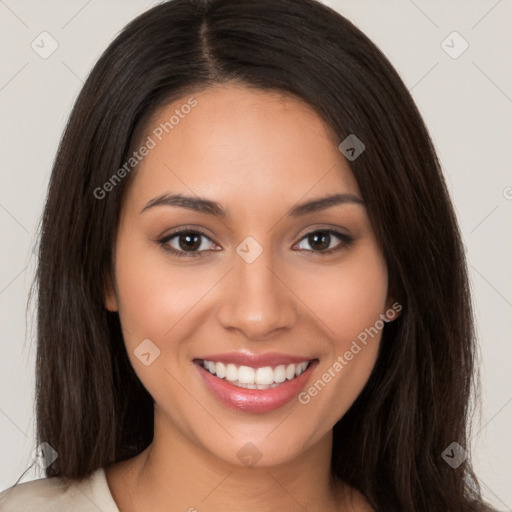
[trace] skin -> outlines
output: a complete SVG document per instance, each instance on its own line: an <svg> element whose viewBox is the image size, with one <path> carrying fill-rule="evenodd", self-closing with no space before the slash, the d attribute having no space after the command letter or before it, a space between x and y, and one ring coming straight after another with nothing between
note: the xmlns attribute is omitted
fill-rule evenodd
<svg viewBox="0 0 512 512"><path fill-rule="evenodd" d="M287 211L298 203L339 192L362 197L350 167L337 146L341 142L311 108L293 97L225 83L186 97L161 109L147 127L146 136L192 96L199 102L140 163L125 196L117 236L113 283L106 292L105 306L120 315L127 352L138 376L155 401L153 443L138 456L105 469L110 490L121 511L238 511L285 510L289 511L372 510L362 496L341 482L331 482L330 469L333 425L343 416L365 386L376 360L381 335L375 336L306 406L295 400L278 409L263 413L249 413L228 408L214 397L202 381L192 360L202 355L232 351L281 352L320 360L307 386L321 377L366 327L372 326L395 302L388 295L388 277L386 264L363 205L350 202L295 218L287 216ZM148 201L164 193L195 195L217 201L230 213L225 219L175 206L157 206L140 213ZM208 236L200 239L202 256L177 257L166 251L157 241L178 227L200 229ZM334 235L325 245L342 249L324 257L306 234L331 228L353 237L354 243L347 246ZM250 265L236 253L237 245L251 235L264 251ZM133 352L147 338L160 349L160 356L145 367ZM236 454L248 441L255 445L262 457L255 466L245 466ZM177 250L187 253L178 236L167 243Z"/></svg>

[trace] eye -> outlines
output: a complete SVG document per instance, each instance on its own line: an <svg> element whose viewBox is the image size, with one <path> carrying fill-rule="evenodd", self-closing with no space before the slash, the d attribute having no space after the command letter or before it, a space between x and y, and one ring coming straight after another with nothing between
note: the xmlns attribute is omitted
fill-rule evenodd
<svg viewBox="0 0 512 512"><path fill-rule="evenodd" d="M215 245L207 235L197 230L181 230L168 235L158 241L163 249L179 257L186 256L194 257L198 256L202 256L202 253L215 249L208 249L208 243L204 241L206 240ZM354 242L353 238L343 233L333 230L317 230L309 233L304 236L298 246L305 241L312 249L298 248L302 251L312 252L318 255L328 255L349 247ZM337 238L340 242L333 247L332 242Z"/></svg>
<svg viewBox="0 0 512 512"><path fill-rule="evenodd" d="M353 238L343 233L333 230L316 230L305 235L301 240L307 242L312 249L313 252L319 255L328 255L349 247L354 242ZM336 237L340 242L333 247L331 244ZM302 249L299 249L309 251L308 249Z"/></svg>
<svg viewBox="0 0 512 512"><path fill-rule="evenodd" d="M182 230L168 235L157 242L163 247L163 249L177 256L201 256L201 253L208 250L208 243L205 244L203 239L209 240L213 244L210 239L203 233L199 231L189 230Z"/></svg>

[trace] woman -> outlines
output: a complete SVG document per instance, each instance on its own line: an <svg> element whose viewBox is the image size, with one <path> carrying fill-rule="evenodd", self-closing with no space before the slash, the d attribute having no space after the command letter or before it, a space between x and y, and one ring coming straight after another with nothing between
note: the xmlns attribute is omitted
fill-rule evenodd
<svg viewBox="0 0 512 512"><path fill-rule="evenodd" d="M359 30L336 12L311 0L173 0L154 7L129 24L104 53L87 80L73 110L55 161L42 226L38 273L37 431L47 478L6 489L0 500L0 510L18 510L21 504L58 510L234 510L453 511L486 510L465 449L473 368L474 336L464 253L454 213L430 138L409 92L385 57Z"/></svg>

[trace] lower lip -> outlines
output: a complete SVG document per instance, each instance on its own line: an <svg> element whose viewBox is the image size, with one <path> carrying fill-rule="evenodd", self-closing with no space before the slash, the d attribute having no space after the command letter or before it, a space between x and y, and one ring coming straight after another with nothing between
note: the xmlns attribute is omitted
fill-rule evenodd
<svg viewBox="0 0 512 512"><path fill-rule="evenodd" d="M220 379L209 372L198 363L196 365L200 374L210 391L222 402L230 408L247 412L260 413L277 409L285 405L298 395L305 385L318 361L314 359L302 374L292 380L288 380L276 387L264 390L254 390L238 387L230 383L224 379Z"/></svg>

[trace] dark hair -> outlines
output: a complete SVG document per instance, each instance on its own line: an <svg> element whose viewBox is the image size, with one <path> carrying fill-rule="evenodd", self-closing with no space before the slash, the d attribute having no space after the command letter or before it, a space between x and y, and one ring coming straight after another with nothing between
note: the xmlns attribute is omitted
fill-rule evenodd
<svg viewBox="0 0 512 512"><path fill-rule="evenodd" d="M133 371L124 344L118 315L104 307L104 292L112 271L114 244L123 195L135 170L99 200L94 193L128 160L147 120L165 104L218 83L231 83L294 95L311 105L341 141L353 133L365 144L365 152L350 164L366 204L370 219L388 266L390 291L403 307L402 316L384 327L378 360L366 386L348 412L335 424L331 474L354 486L379 509L387 511L454 511L486 510L469 459L455 470L442 459L441 454L454 440L468 450L466 427L470 416L469 401L473 390L475 337L465 258L457 223L433 145L416 106L396 71L377 47L349 21L330 8L312 0L171 0L148 10L125 27L100 58L90 74L74 106L56 156L42 222L37 276L38 310L36 378L37 416L37 441L50 443L60 457L46 469L46 475L81 479L96 469L137 455L151 443L153 434L153 400Z"/></svg>

